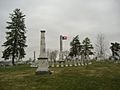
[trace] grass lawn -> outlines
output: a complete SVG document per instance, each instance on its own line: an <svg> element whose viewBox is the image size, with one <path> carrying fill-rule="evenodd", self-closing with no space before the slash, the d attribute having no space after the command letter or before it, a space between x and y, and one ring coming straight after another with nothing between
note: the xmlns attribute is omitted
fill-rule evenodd
<svg viewBox="0 0 120 90"><path fill-rule="evenodd" d="M73 67L55 68L50 68L53 72L53 74L49 75L35 75L35 72L36 68L30 68L29 66L25 65L21 65L13 67L0 67L0 90L120 90L120 64L118 64L107 62L95 62L91 65L87 66Z"/></svg>

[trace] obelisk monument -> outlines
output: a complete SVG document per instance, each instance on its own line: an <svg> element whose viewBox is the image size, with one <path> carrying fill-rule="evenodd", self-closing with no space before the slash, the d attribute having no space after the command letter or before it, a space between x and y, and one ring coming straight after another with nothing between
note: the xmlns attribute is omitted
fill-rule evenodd
<svg viewBox="0 0 120 90"><path fill-rule="evenodd" d="M49 67L48 63L48 59L46 53L46 49L45 36L45 30L41 30L41 34L40 47L40 55L38 59L38 67L36 71L36 74L42 74L49 73L49 70L48 65Z"/></svg>

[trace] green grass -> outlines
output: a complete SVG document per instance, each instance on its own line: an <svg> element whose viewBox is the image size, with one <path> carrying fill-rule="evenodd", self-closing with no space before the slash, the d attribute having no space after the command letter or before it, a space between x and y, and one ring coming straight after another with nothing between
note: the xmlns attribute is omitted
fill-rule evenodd
<svg viewBox="0 0 120 90"><path fill-rule="evenodd" d="M50 68L53 72L53 74L49 75L35 75L35 72L36 68L30 68L30 67L26 65L22 65L13 67L0 67L0 90L120 90L120 64L118 64L107 62L95 62L91 65L87 66L73 67L55 68Z"/></svg>

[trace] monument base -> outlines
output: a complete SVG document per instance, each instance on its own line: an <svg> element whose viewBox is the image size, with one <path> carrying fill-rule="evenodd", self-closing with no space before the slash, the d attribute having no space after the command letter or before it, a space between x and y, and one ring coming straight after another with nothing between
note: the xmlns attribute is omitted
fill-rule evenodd
<svg viewBox="0 0 120 90"><path fill-rule="evenodd" d="M49 65L48 62L48 58L38 58L38 67L36 71L37 76L39 74L40 75L47 74L51 74L49 68L48 69Z"/></svg>
<svg viewBox="0 0 120 90"><path fill-rule="evenodd" d="M53 74L49 71L38 71L37 70L36 75L40 75L49 74Z"/></svg>

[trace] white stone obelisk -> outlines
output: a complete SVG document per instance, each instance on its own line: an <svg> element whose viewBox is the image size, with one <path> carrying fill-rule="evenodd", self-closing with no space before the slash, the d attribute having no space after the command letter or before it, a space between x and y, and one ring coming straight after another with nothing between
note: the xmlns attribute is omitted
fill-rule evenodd
<svg viewBox="0 0 120 90"><path fill-rule="evenodd" d="M41 30L41 35L40 48L40 55L38 59L38 67L36 71L36 74L42 74L49 73L49 68L47 67L49 67L48 63L48 59L46 55L46 49L45 36L45 30Z"/></svg>

